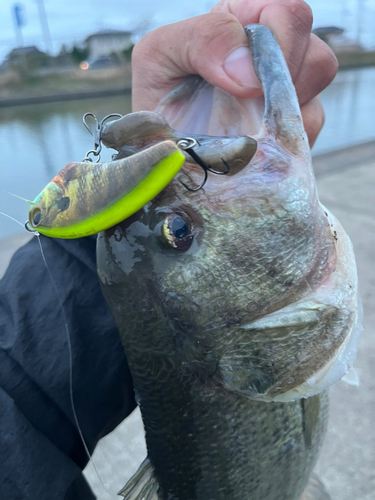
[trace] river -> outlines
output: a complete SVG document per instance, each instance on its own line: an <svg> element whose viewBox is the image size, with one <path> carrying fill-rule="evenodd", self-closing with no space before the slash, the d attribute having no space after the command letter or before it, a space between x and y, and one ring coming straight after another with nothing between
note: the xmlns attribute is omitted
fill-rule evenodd
<svg viewBox="0 0 375 500"><path fill-rule="evenodd" d="M10 192L28 199L33 199L53 176L66 164L74 160L81 160L93 145L92 138L82 124L82 117L85 112L91 111L100 117L113 112L125 114L131 111L130 97L126 95L116 97L92 99L50 104L41 104L0 109L0 149L1 153L0 168L1 181L0 200L0 211L10 215L23 223L27 218L28 204L6 193ZM374 119L375 115L375 67L339 72L331 86L322 93L322 101L326 111L326 124L313 150L314 155L375 139ZM0 216L0 239L18 233L23 230L15 222ZM110 159L110 151L105 151L102 159Z"/></svg>

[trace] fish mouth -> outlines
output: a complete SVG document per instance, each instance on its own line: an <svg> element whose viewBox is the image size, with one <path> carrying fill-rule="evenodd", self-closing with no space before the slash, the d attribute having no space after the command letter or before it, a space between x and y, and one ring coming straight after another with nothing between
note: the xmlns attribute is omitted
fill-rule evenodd
<svg viewBox="0 0 375 500"><path fill-rule="evenodd" d="M228 174L231 175L248 165L258 149L256 140L246 135L217 136L198 133L182 133L170 127L166 119L158 113L142 111L126 115L120 119L107 123L104 127L101 137L103 144L118 151L117 159L125 158L165 140L171 140L181 149L185 156L186 165L190 167L197 167L197 159L208 168L224 174L228 166Z"/></svg>
<svg viewBox="0 0 375 500"><path fill-rule="evenodd" d="M305 382L284 393L274 397L272 400L276 402L290 402L299 399L312 397L326 390L332 385L344 377L349 372L352 367L357 354L359 339L363 330L362 321L362 307L359 302L358 307L360 313L345 340L334 353L331 359L320 368L315 371Z"/></svg>
<svg viewBox="0 0 375 500"><path fill-rule="evenodd" d="M291 334L298 335L299 331L303 332L308 331L315 332L318 325L323 325L322 332L328 332L328 337L324 339L318 336L314 340L320 346L310 353L308 344L297 353L301 364L287 364L285 370L276 384L271 383L264 393L258 395L255 399L279 402L290 402L298 399L312 397L324 391L347 374L352 367L356 357L360 335L363 329L362 324L363 312L359 295L355 295L355 302L352 306L352 313L345 313L337 307L331 304L325 304L317 300L320 293L319 290L302 300L289 305L252 322L242 324L240 328L252 335L260 334L266 337L268 343L275 334L274 341L286 344ZM295 377L299 382L293 386L288 383L290 379L294 378L293 372L298 372L302 366L303 378ZM334 322L341 324L340 328L334 326Z"/></svg>

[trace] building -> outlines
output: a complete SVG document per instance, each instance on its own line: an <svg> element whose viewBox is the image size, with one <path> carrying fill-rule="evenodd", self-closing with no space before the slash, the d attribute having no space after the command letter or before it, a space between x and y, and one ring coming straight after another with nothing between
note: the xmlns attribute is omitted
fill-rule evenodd
<svg viewBox="0 0 375 500"><path fill-rule="evenodd" d="M336 27L331 26L329 27L321 27L315 28L312 32L328 44L337 37L342 37L340 36L344 34L344 29Z"/></svg>
<svg viewBox="0 0 375 500"><path fill-rule="evenodd" d="M19 47L12 49L12 51L7 55L7 59L10 60L15 60L21 57L28 56L26 57L40 56L45 54L41 51L35 46L26 46L24 47Z"/></svg>
<svg viewBox="0 0 375 500"><path fill-rule="evenodd" d="M311 31L329 45L336 54L344 52L347 53L359 53L364 51L363 47L359 44L347 38L344 32L344 29L335 27L320 27L322 28L317 28Z"/></svg>
<svg viewBox="0 0 375 500"><path fill-rule="evenodd" d="M27 46L23 47L18 47L11 50L7 55L5 60L1 66L1 70L6 70L10 68L15 67L21 68L29 70L35 70L41 67L46 66L48 60L48 56L43 52L39 50L36 46Z"/></svg>
<svg viewBox="0 0 375 500"><path fill-rule="evenodd" d="M89 50L89 56L92 61L109 55L113 53L119 53L127 49L133 44L131 39L132 33L128 31L123 31L108 29L102 30L87 37L85 42Z"/></svg>

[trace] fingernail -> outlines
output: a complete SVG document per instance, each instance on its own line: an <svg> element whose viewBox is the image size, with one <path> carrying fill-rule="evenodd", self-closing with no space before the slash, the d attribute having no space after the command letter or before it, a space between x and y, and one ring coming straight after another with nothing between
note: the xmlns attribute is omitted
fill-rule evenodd
<svg viewBox="0 0 375 500"><path fill-rule="evenodd" d="M252 60L249 48L241 47L232 52L227 58L224 63L224 70L228 76L242 86L253 88L262 88L253 68Z"/></svg>

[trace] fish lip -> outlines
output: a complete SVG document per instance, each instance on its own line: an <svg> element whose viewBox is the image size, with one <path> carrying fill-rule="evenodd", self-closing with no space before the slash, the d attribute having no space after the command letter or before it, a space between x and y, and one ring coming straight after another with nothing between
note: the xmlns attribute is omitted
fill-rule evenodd
<svg viewBox="0 0 375 500"><path fill-rule="evenodd" d="M352 368L357 353L360 336L363 329L362 324L363 313L362 306L359 294L357 292L356 307L356 314L351 327L341 344L338 345L328 360L322 365L315 367L313 372L308 375L305 381L293 387L290 387L284 392L275 393L273 386L269 387L266 392L257 395L254 399L266 401L285 402L291 402L299 399L312 397L323 392L340 379ZM309 302L309 295L304 300L291 303L284 307L266 315L261 318L241 324L240 328L244 330L275 328L275 324L272 324L272 319L280 315L282 320L283 309L287 309L295 305L298 307L299 303ZM314 315L314 309L308 312L304 311L302 314L297 310L295 313L289 314L286 322L279 322L279 326L289 326L305 324L307 325L315 320ZM317 311L322 310L327 307L327 304L317 304ZM315 300L312 298L311 303Z"/></svg>
<svg viewBox="0 0 375 500"><path fill-rule="evenodd" d="M333 357L323 366L317 370L303 383L287 391L272 398L272 401L279 402L290 402L299 399L311 397L321 393L346 375L352 367L357 353L359 338L363 329L360 321L357 321L344 341L336 350Z"/></svg>

